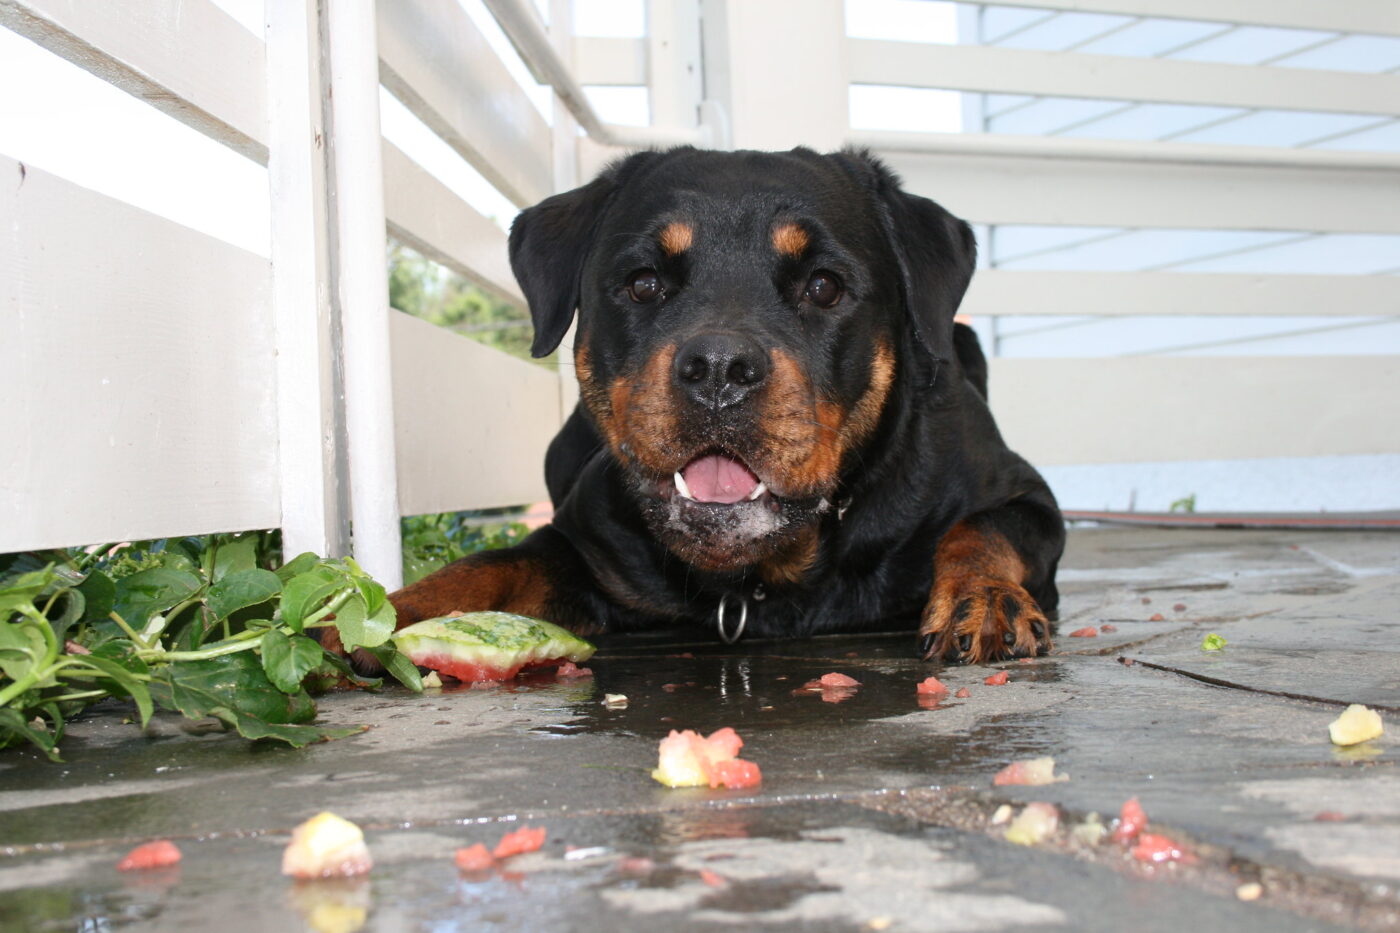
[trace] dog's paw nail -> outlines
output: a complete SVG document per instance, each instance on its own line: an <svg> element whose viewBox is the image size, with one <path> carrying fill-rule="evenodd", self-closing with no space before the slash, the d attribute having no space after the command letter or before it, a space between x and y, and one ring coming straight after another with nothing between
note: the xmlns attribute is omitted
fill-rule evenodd
<svg viewBox="0 0 1400 933"><path fill-rule="evenodd" d="M968 634L965 634L958 637L958 646L961 652L966 653L970 651L972 644L972 636Z"/></svg>
<svg viewBox="0 0 1400 933"><path fill-rule="evenodd" d="M920 641L919 650L920 657L927 658L931 654L935 638L935 633L931 632L924 635Z"/></svg>
<svg viewBox="0 0 1400 933"><path fill-rule="evenodd" d="M1031 629L1036 638L1038 639L1044 636L1045 632L1044 626L1039 622L1032 621L1031 625Z"/></svg>
<svg viewBox="0 0 1400 933"><path fill-rule="evenodd" d="M1016 636L1014 632L1009 631L1002 633L1002 640L1005 645L1009 647L1014 645L1016 641Z"/></svg>

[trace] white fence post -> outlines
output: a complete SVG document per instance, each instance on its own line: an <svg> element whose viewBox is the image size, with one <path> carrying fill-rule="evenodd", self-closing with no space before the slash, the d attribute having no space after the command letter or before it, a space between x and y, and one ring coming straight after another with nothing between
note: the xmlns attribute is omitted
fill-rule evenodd
<svg viewBox="0 0 1400 933"><path fill-rule="evenodd" d="M786 149L801 143L823 151L838 149L844 143L848 128L848 83L847 48L843 0L702 0L706 97L723 107L728 122L732 147L749 149Z"/></svg>
<svg viewBox="0 0 1400 933"><path fill-rule="evenodd" d="M353 520L353 553L363 568L392 590L402 584L402 563L398 500L387 276L383 166L379 109L379 67L375 3L364 0L329 0L324 7L328 47L330 116L327 138L330 144L333 227L332 270L339 299L344 359L344 394L350 468L349 481Z"/></svg>
<svg viewBox="0 0 1400 933"><path fill-rule="evenodd" d="M329 557L350 553L349 494L341 479L348 473L342 389L339 327L330 298L326 151L322 102L321 43L318 4L313 0L271 0L265 6L267 55L269 186L271 200L273 301L276 330L277 403L281 513L284 552L288 558L309 550Z"/></svg>

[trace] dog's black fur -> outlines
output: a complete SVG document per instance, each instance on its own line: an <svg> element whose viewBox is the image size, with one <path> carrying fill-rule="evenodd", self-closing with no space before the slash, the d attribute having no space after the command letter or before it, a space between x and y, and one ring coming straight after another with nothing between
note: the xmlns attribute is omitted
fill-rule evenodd
<svg viewBox="0 0 1400 933"><path fill-rule="evenodd" d="M714 152L683 148L631 155L581 188L551 198L519 215L510 237L511 261L533 315L536 357L553 352L578 314L575 348L583 399L549 448L545 473L556 517L516 547L467 558L393 595L401 625L454 610L501 609L541 616L580 632L631 630L681 623L714 632L719 601L729 596L731 631L744 601L749 636L798 636L835 631L917 626L921 653L976 662L1045 652L1058 598L1054 578L1065 535L1054 497L1036 471L1004 445L987 406L987 365L973 332L952 319L974 270L975 244L971 229L932 201L903 192L893 174L865 152ZM711 453L744 464L770 491L752 503L691 502L679 495L672 475Z"/></svg>

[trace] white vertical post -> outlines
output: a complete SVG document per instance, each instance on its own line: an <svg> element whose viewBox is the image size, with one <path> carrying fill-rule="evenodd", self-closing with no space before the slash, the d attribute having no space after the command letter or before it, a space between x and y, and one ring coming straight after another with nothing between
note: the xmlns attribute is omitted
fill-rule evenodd
<svg viewBox="0 0 1400 933"><path fill-rule="evenodd" d="M370 0L325 0L329 68L331 183L335 238L331 257L342 321L345 407L349 454L354 556L363 568L392 590L402 585L400 518L398 505L387 280L386 239L375 3Z"/></svg>
<svg viewBox="0 0 1400 933"><path fill-rule="evenodd" d="M699 0L648 0L646 11L647 47L647 75L652 126L691 127L698 125L703 85Z"/></svg>
<svg viewBox="0 0 1400 933"><path fill-rule="evenodd" d="M268 0L264 8L267 57L269 179L272 227L271 242L279 436L279 469L283 547L288 559L307 550L326 556L345 556L350 550L349 504L343 478L346 472L346 444L340 381L340 333L330 297L325 137L323 123L320 25L317 0Z"/></svg>
<svg viewBox="0 0 1400 933"><path fill-rule="evenodd" d="M729 125L730 144L736 148L784 149L803 144L824 152L842 146L849 128L849 85L843 0L702 0L706 97L722 106Z"/></svg>
<svg viewBox="0 0 1400 933"><path fill-rule="evenodd" d="M578 159L578 124L556 94L552 106L552 137L554 156L554 190L559 192L571 189L579 184ZM560 424L569 417L578 401L579 393L573 357L576 323L566 333L557 353L560 397ZM550 0L549 34L552 45L572 71L573 65L572 45L573 39L572 26L573 0Z"/></svg>

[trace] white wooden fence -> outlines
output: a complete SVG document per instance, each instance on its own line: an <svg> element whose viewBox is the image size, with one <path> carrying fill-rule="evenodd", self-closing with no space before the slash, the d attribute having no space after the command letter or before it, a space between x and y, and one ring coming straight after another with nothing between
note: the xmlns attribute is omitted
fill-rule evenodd
<svg viewBox="0 0 1400 933"><path fill-rule="evenodd" d="M533 75L556 90L552 125L543 119L458 0L379 0L268 0L262 41L208 0L0 0L0 23L268 168L273 231L270 261L0 155L0 399L0 551L123 539L282 526L289 549L346 554L353 514L356 556L385 582L398 580L398 515L522 503L542 496L542 451L575 397L566 346L558 376L386 308L383 269L385 231L518 304L501 230L380 135L377 91L381 84L517 206L573 185L626 147L680 142L750 148L872 146L910 185L978 224L1106 225L1400 234L1400 157L1389 154L960 134L851 132L846 107L851 83L1400 116L1400 77L846 38L841 0L647 0L648 35L639 39L571 38L569 0L551 0L548 31L529 0L485 0ZM1006 435L1040 464L1400 452L1400 357L993 360L994 403ZM965 307L972 314L1400 315L1400 277L992 271L979 273ZM1400 35L1400 15L1391 0L1004 0L1003 4ZM587 104L583 85L646 85L653 127L633 130L604 124Z"/></svg>

